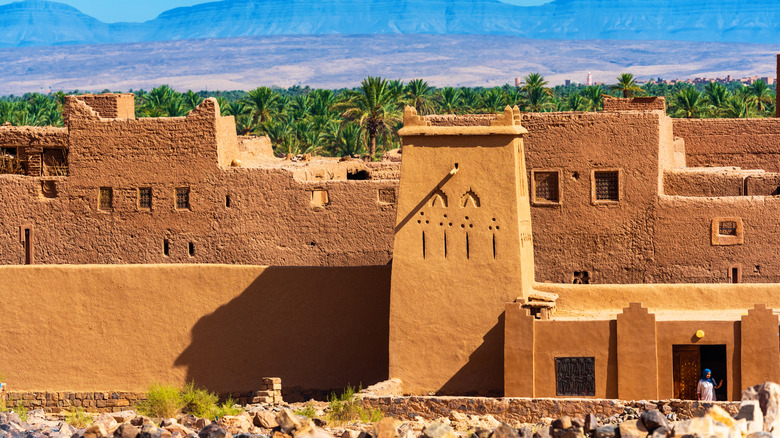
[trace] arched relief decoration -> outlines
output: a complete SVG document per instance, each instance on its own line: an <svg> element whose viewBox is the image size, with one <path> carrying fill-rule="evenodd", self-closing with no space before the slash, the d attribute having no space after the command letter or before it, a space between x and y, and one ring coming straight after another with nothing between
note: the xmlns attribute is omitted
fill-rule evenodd
<svg viewBox="0 0 780 438"><path fill-rule="evenodd" d="M461 198L460 206L464 208L472 207L479 208L481 207L481 202L479 196L470 188Z"/></svg>
<svg viewBox="0 0 780 438"><path fill-rule="evenodd" d="M448 208L448 198L446 194L438 187L434 192L429 205L431 207L439 207Z"/></svg>

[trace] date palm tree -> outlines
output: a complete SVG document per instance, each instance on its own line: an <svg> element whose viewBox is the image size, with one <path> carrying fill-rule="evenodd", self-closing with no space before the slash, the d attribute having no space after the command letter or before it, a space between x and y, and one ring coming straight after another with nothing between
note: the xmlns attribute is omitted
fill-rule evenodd
<svg viewBox="0 0 780 438"><path fill-rule="evenodd" d="M405 103L414 107L420 115L426 115L433 112L433 103L431 96L433 90L423 79L414 79L409 82L405 88Z"/></svg>
<svg viewBox="0 0 780 438"><path fill-rule="evenodd" d="M611 87L612 90L620 92L624 98L627 98L643 94L644 90L637 84L633 74L629 73L624 73L617 77L617 83Z"/></svg>
<svg viewBox="0 0 780 438"><path fill-rule="evenodd" d="M603 97L605 90L599 85L593 85L591 86L587 86L580 91L581 95L588 99L589 103L589 109L592 111L599 111L603 109Z"/></svg>
<svg viewBox="0 0 780 438"><path fill-rule="evenodd" d="M569 96L567 102L568 106L571 111L586 111L589 105L588 99L579 94L573 94Z"/></svg>
<svg viewBox="0 0 780 438"><path fill-rule="evenodd" d="M707 99L711 106L711 110L713 115L717 116L722 114L726 105L726 101L730 95L730 94L726 86L717 82L710 82L705 87L704 91Z"/></svg>
<svg viewBox="0 0 780 438"><path fill-rule="evenodd" d="M461 91L452 87L445 87L437 92L434 98L439 112L450 114L456 113L462 105L462 98Z"/></svg>
<svg viewBox="0 0 780 438"><path fill-rule="evenodd" d="M674 95L672 105L675 111L675 115L678 117L691 118L699 118L710 112L711 108L707 103L705 98L702 93L698 91L692 86L689 86L684 88Z"/></svg>
<svg viewBox="0 0 780 438"><path fill-rule="evenodd" d="M768 86L764 81L759 79L754 82L749 88L753 98L757 110L761 113L766 113L768 108L774 100L774 98Z"/></svg>
<svg viewBox="0 0 780 438"><path fill-rule="evenodd" d="M397 95L384 78L369 76L362 81L358 89L346 93L345 100L335 105L336 108L342 111L342 116L345 122L355 122L364 129L367 136L369 156L373 159L376 154L378 137L382 136L386 137L391 134L391 129L394 124L401 120L401 112Z"/></svg>
<svg viewBox="0 0 780 438"><path fill-rule="evenodd" d="M280 110L279 106L280 102L280 98L279 94L267 87L259 87L248 92L243 101L251 110L252 125L256 128L266 122L273 117L279 114Z"/></svg>

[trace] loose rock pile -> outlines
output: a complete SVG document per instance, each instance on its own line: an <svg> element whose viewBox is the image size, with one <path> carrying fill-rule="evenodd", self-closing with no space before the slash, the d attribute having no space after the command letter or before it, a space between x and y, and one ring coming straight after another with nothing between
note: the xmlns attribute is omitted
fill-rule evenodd
<svg viewBox="0 0 780 438"><path fill-rule="evenodd" d="M673 413L655 409L641 411L628 408L621 414L608 417L600 417L592 413L579 417L543 418L534 424L508 424L497 420L491 415L468 415L453 411L449 416L430 421L420 417L407 421L387 417L373 424L356 423L335 425L322 420L328 404L312 402L296 406L263 404L247 405L246 410L239 415L220 418L213 422L208 419L190 416L162 419L151 419L129 411L95 414L91 425L84 428L77 428L66 422L64 415L47 415L40 409L29 412L24 422L17 413L0 413L0 438L453 438L469 436L475 438L535 438L556 437L577 438L594 437L651 438L674 437L737 437L741 438L780 437L780 384L765 383L743 390L741 407L736 415L731 415L718 405L714 405L701 416L678 422ZM296 415L290 408L301 408L305 406L313 411L315 418Z"/></svg>

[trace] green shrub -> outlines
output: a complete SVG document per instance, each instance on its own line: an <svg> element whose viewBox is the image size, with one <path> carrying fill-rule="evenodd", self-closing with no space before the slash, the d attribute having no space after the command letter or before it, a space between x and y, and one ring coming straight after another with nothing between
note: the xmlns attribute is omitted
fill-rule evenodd
<svg viewBox="0 0 780 438"><path fill-rule="evenodd" d="M13 409L19 416L22 421L25 422L28 420L29 416L29 412L27 408L23 405L22 401L18 401L15 408Z"/></svg>
<svg viewBox="0 0 780 438"><path fill-rule="evenodd" d="M91 415L87 413L84 409L79 407L72 411L67 412L65 416L65 421L72 426L76 428L85 428L89 426L93 423L93 419Z"/></svg>
<svg viewBox="0 0 780 438"><path fill-rule="evenodd" d="M332 392L329 398L329 411L327 415L327 420L336 424L354 422L359 421L363 423L376 422L381 420L384 416L383 412L379 409L364 408L360 400L355 394L363 389L360 387L356 388L348 385L344 392L339 396Z"/></svg>
<svg viewBox="0 0 780 438"><path fill-rule="evenodd" d="M295 414L305 416L312 419L317 417L317 414L315 409L311 403L307 403L305 407L296 411L295 410Z"/></svg>
<svg viewBox="0 0 780 438"><path fill-rule="evenodd" d="M184 404L182 394L180 389L170 384L165 385L157 383L153 383L146 394L147 400L140 400L137 405L137 409L139 413L145 416L155 418L170 418L175 416L183 410Z"/></svg>
<svg viewBox="0 0 780 438"><path fill-rule="evenodd" d="M181 394L184 405L184 411L200 418L213 418L213 415L217 408L218 400L218 396L204 389L196 387L192 381L184 387Z"/></svg>
<svg viewBox="0 0 780 438"><path fill-rule="evenodd" d="M226 416L233 416L241 414L243 411L243 409L234 405L236 405L236 401L229 397L225 402L215 408L213 416L220 418Z"/></svg>

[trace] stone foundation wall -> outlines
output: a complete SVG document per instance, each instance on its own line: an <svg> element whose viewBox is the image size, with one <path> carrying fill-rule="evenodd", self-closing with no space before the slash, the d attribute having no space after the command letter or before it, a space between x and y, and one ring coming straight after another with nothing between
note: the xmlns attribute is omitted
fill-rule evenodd
<svg viewBox="0 0 780 438"><path fill-rule="evenodd" d="M4 400L8 407L15 407L20 405L29 410L36 409L42 409L47 413L57 413L79 408L89 412L109 413L135 409L138 402L147 398L146 393L130 392L88 392L48 391L38 392L10 391L8 392L0 392L0 400ZM263 382L258 390L250 392L237 392L221 395L220 399L225 400L229 397L241 405L262 403L271 404L283 403L281 378L263 378Z"/></svg>
<svg viewBox="0 0 780 438"><path fill-rule="evenodd" d="M575 417L583 417L590 412L599 417L609 417L623 414L627 411L661 410L664 414L675 413L678 419L686 419L702 415L715 403L734 416L738 412L740 402L718 402L702 403L697 401L679 400L669 400L649 402L645 401L626 401L607 399L555 399L460 397L402 397L392 396L382 397L362 396L364 407L379 408L387 415L406 420L420 416L428 420L444 417L449 417L452 412L481 416L489 414L503 422L516 421L524 423L536 423L542 418L558 418L564 415Z"/></svg>

